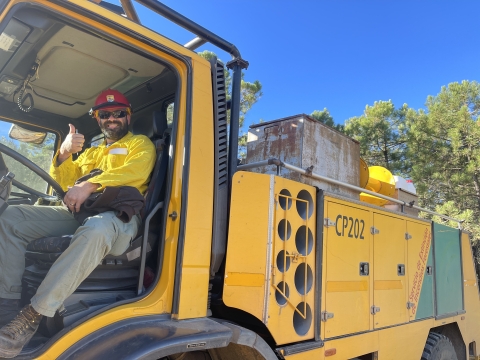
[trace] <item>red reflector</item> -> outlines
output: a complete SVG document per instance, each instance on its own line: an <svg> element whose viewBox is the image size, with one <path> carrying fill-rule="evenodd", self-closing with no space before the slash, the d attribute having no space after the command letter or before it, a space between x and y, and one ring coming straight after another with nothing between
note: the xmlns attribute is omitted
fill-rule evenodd
<svg viewBox="0 0 480 360"><path fill-rule="evenodd" d="M332 349L325 350L325 356L331 356L336 354L336 348L332 348Z"/></svg>

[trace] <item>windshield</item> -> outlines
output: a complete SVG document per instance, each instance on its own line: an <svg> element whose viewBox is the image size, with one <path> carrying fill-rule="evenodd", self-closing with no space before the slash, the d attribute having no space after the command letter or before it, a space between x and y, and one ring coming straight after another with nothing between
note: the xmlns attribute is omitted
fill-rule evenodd
<svg viewBox="0 0 480 360"><path fill-rule="evenodd" d="M27 158L48 173L49 171L54 152L55 134L51 133L47 133L45 140L40 144L26 143L15 140L8 137L8 133L12 123L10 123L0 120L0 143L9 147ZM41 192L45 193L47 189L47 183L32 171L18 162L8 156L3 154L4 159L9 171L15 174L15 180L29 187ZM21 190L14 187L11 190L18 192L24 192Z"/></svg>

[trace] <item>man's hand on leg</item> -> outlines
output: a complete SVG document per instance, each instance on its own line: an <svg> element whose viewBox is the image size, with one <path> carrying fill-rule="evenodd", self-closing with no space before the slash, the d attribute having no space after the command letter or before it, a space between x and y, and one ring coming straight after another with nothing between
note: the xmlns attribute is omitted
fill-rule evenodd
<svg viewBox="0 0 480 360"><path fill-rule="evenodd" d="M73 212L71 213L79 212L81 206L86 200L90 195L98 189L99 185L85 181L70 188L69 189L64 198L64 202L68 208Z"/></svg>

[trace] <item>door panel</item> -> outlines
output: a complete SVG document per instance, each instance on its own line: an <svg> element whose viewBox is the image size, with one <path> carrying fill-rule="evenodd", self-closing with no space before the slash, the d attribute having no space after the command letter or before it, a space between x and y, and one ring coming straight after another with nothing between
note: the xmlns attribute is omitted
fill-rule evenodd
<svg viewBox="0 0 480 360"><path fill-rule="evenodd" d="M326 242L326 276L325 307L321 310L334 315L325 322L325 338L329 338L369 330L370 326L370 276L368 272L369 268L365 264L370 264L370 242L371 236L369 232L371 221L369 212L361 209L332 202L327 202L326 209L326 216L330 221L329 225L324 227L324 238ZM360 273L360 263L364 263L364 275Z"/></svg>
<svg viewBox="0 0 480 360"><path fill-rule="evenodd" d="M407 221L407 233L410 237L407 242L408 254L407 272L408 282L409 321L411 321L433 316L433 269L432 265L433 261L431 254L431 227L430 223L419 223L411 221Z"/></svg>
<svg viewBox="0 0 480 360"><path fill-rule="evenodd" d="M463 281L462 264L460 240L460 233L458 229L454 229L440 224L433 224L434 244L434 270L436 282L435 290L436 310L435 316L455 314L463 311Z"/></svg>
<svg viewBox="0 0 480 360"><path fill-rule="evenodd" d="M405 220L375 213L373 223L378 232L373 235L374 259L374 306L380 310L374 314L374 328L379 328L393 325L403 323L407 321L406 286L406 260L405 256L406 246L405 233L406 227Z"/></svg>

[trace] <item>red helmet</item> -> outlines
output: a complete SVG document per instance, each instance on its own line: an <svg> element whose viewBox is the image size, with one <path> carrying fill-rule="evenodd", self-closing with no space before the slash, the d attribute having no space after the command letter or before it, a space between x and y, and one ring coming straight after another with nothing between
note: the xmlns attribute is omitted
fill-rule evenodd
<svg viewBox="0 0 480 360"><path fill-rule="evenodd" d="M122 106L131 109L131 106L127 98L120 92L116 90L112 89L107 89L99 94L95 101L95 105L91 108L90 113L91 115L96 110L101 109L117 108Z"/></svg>

